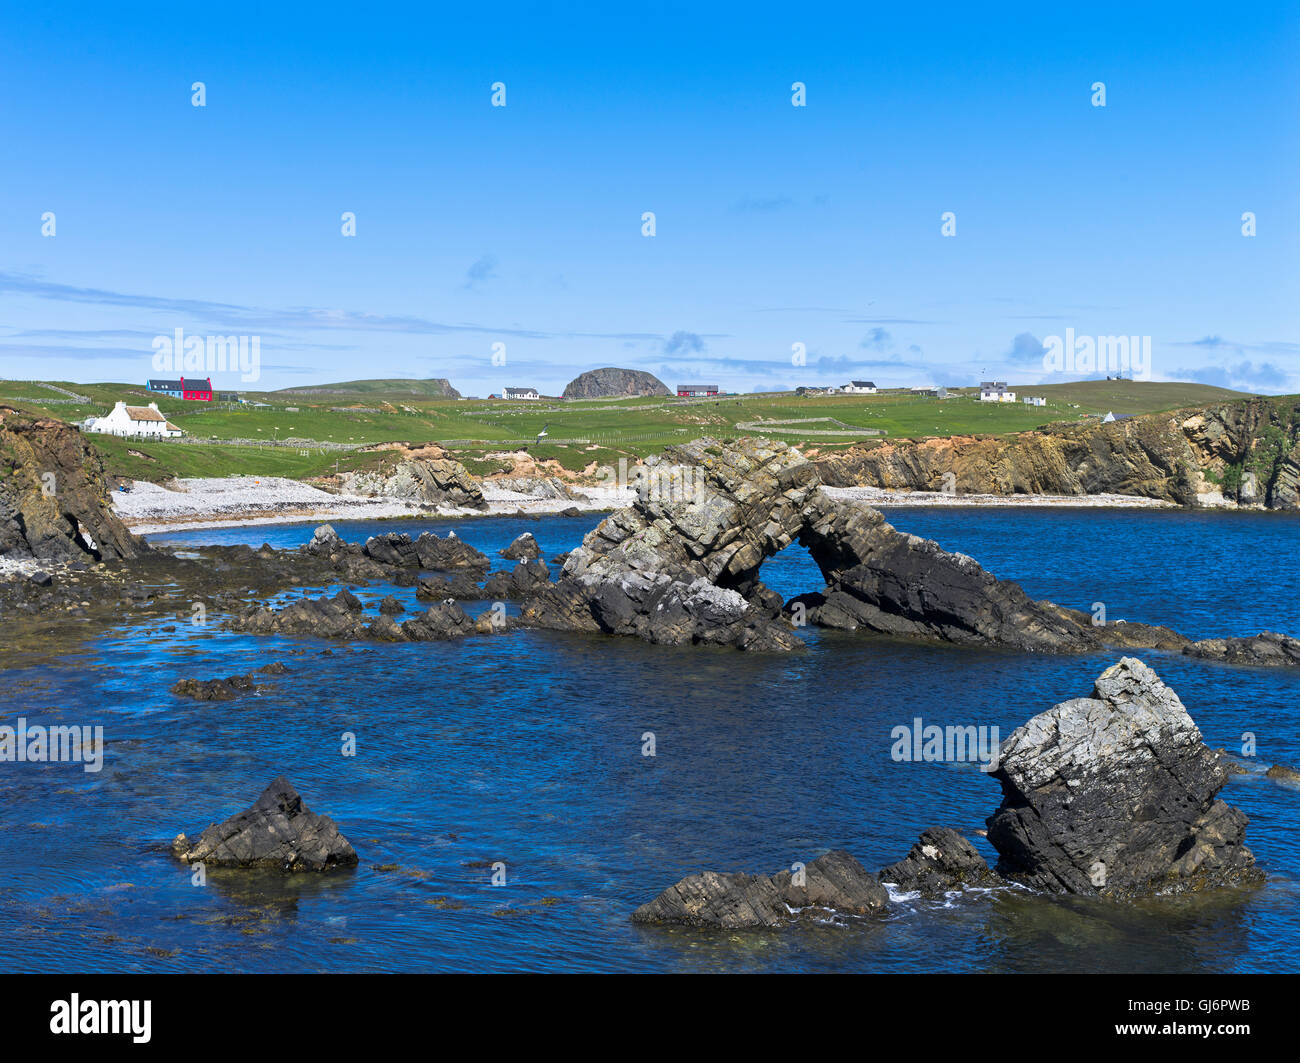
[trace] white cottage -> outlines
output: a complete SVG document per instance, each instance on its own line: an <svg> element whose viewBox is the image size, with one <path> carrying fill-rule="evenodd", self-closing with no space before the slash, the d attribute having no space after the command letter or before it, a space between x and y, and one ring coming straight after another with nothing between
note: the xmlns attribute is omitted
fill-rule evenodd
<svg viewBox="0 0 1300 1063"><path fill-rule="evenodd" d="M979 400L985 402L1016 402L1016 392L1009 390L1006 382L991 381L993 382L981 382Z"/></svg>
<svg viewBox="0 0 1300 1063"><path fill-rule="evenodd" d="M168 421L160 412L156 403L150 403L147 407L129 406L123 401L118 401L107 416L96 418L87 424L87 429L95 433L122 436L149 436L159 438L177 438L184 434L182 430Z"/></svg>

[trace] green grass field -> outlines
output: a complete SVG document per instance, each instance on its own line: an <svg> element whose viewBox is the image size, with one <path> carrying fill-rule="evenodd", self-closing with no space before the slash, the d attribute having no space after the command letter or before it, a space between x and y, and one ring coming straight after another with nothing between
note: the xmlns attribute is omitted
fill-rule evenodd
<svg viewBox="0 0 1300 1063"><path fill-rule="evenodd" d="M74 422L106 413L118 399L141 405L152 402L187 435L189 442L139 442L98 435L93 437L113 474L155 481L175 476L268 475L304 478L377 465L386 454L361 448L380 443L443 443L476 474L488 474L511 464L491 455L525 447L536 460L554 459L572 471L655 453L669 445L708 435L726 439L757 434L822 451L888 438L1011 433L1106 414L1141 414L1246 397L1240 393L1201 384L1121 381L1088 381L1016 388L1018 395L1042 395L1045 407L979 402L975 389L960 389L941 401L900 392L800 397L790 393L763 393L689 402L668 398L518 402L429 398L385 389L400 382L368 380L360 393L299 394L242 392L249 405L212 405L154 396L140 385L51 383L91 400L83 403L32 382L0 380L0 403ZM535 442L544 426L549 436Z"/></svg>

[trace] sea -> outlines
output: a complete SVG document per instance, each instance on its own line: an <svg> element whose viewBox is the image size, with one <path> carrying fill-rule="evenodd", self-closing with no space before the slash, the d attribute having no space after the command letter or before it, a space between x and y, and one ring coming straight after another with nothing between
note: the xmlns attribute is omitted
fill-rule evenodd
<svg viewBox="0 0 1300 1063"><path fill-rule="evenodd" d="M844 848L873 870L900 859L927 826L963 830L992 863L995 855L979 832L1000 801L999 785L976 761L896 760L896 728L923 725L997 727L1001 736L1058 702L1091 693L1093 679L1121 655L1053 656L911 644L804 628L806 650L780 656L527 630L447 642L371 644L237 634L183 613L173 621L124 616L118 629L71 655L0 673L0 724L103 726L103 770L68 763L0 765L0 971L87 972L642 972L1264 972L1300 970L1300 791L1263 777L1272 762L1300 766L1300 671L1229 667L1156 652L1139 653L1179 695L1212 747L1223 747L1246 767L1221 794L1249 814L1248 843L1268 877L1264 886L1134 902L1044 896L1019 888L966 891L931 900L899 893L883 918L830 917L775 932L639 927L630 913L684 876L704 869L772 873ZM1300 631L1300 516L1160 510L909 508L885 513L896 526L967 554L1036 597L1122 619L1161 623L1195 637ZM190 868L171 857L168 843L246 808L282 773L314 811L331 816L359 853L359 867L320 875ZM491 556L525 530L535 534L547 559L576 546L600 516L338 523L333 527L352 542L387 531L455 533ZM180 552L214 542L294 548L311 538L312 524L172 532L150 538ZM276 660L290 668L234 702L199 702L168 693L178 678L243 674ZM817 567L797 543L764 564L763 581L787 597L822 586ZM387 593L416 609L412 588L365 586L356 591L371 612Z"/></svg>

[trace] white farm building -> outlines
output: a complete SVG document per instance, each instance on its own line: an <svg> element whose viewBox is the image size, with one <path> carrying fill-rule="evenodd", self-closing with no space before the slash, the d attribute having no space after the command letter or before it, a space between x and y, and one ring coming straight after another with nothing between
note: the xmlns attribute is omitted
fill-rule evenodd
<svg viewBox="0 0 1300 1063"><path fill-rule="evenodd" d="M87 422L87 430L95 433L122 436L144 436L162 438L177 438L183 434L182 430L168 421L160 412L156 403L151 403L147 406L128 406L124 401L118 401L110 413Z"/></svg>
<svg viewBox="0 0 1300 1063"><path fill-rule="evenodd" d="M981 382L979 400L985 402L1016 402L1016 393L1010 390L1005 382L993 381L991 382Z"/></svg>

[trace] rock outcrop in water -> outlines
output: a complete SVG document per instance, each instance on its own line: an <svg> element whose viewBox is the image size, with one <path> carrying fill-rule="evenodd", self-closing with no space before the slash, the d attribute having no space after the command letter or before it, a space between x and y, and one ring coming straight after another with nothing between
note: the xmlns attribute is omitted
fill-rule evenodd
<svg viewBox="0 0 1300 1063"><path fill-rule="evenodd" d="M532 533L526 531L512 541L509 545L500 551L500 556L508 560L527 561L538 559L541 555L540 547Z"/></svg>
<svg viewBox="0 0 1300 1063"><path fill-rule="evenodd" d="M988 839L1001 856L995 870L955 829L931 827L923 832L906 857L871 877L849 853L834 851L806 866L807 884L802 889L789 871L770 876L709 872L688 876L633 913L632 921L734 929L782 927L808 913L868 914L890 903L884 884L931 899L955 891L1021 884L1044 892L1128 897L1258 883L1264 877L1244 843L1247 816L1215 797L1228 778L1221 751L1211 751L1175 693L1141 662L1127 656L1097 677L1092 697L1064 702L1030 720L1002 743L996 775L1003 789L1003 804L988 821ZM1268 776L1292 784L1299 774L1276 764Z"/></svg>
<svg viewBox="0 0 1300 1063"><path fill-rule="evenodd" d="M286 871L320 871L357 865L358 857L352 846L329 817L317 814L308 809L290 782L282 775L271 783L251 808L207 829L193 842L182 832L173 842L172 851L177 858L188 863L246 868L270 868Z"/></svg>
<svg viewBox="0 0 1300 1063"><path fill-rule="evenodd" d="M1247 816L1215 797L1228 776L1175 693L1145 664L1127 656L1097 678L1092 696L1063 702L1018 728L1002 744L999 765L994 774L1003 787L1003 804L988 821L988 838L1000 855L996 870L1004 876L1037 889L1082 894L1128 895L1160 891L1178 891L1262 878L1244 841Z"/></svg>
<svg viewBox="0 0 1300 1063"><path fill-rule="evenodd" d="M1095 626L1089 614L1030 599L1016 582L995 579L974 560L893 528L875 508L832 499L821 487L815 466L785 444L744 438L726 446L706 439L669 449L674 464L651 464L634 504L609 516L569 555L554 586L544 587L524 609L525 622L545 628L634 636L665 644L710 643L759 650L789 650L803 646L789 617L827 627L962 645L998 646L1030 652L1088 652L1105 647L1182 649L1190 640L1167 629L1134 622ZM808 549L826 581L825 588L783 604L758 578L763 561L796 541Z"/></svg>
<svg viewBox="0 0 1300 1063"><path fill-rule="evenodd" d="M788 870L768 876L739 873L702 872L683 879L634 912L631 920L643 924L672 924L733 929L775 928L788 925L806 917L824 917L830 914L867 916L888 906L888 894L880 882L849 853L837 849L808 863L800 875Z"/></svg>
<svg viewBox="0 0 1300 1063"><path fill-rule="evenodd" d="M579 399L666 396L672 394L663 383L648 372L609 367L584 372L566 385L562 395L563 399Z"/></svg>
<svg viewBox="0 0 1300 1063"><path fill-rule="evenodd" d="M475 634L495 634L516 626L515 617L495 617L491 612L472 618L454 601L440 601L398 624L388 612L373 616L365 615L359 602L345 590L331 598L300 599L278 609L267 606L254 606L232 617L226 625L232 630L255 634L289 635L320 638L390 642L417 642L449 640Z"/></svg>
<svg viewBox="0 0 1300 1063"><path fill-rule="evenodd" d="M906 892L917 892L926 897L938 896L950 891L972 887L985 888L1005 884L968 840L951 828L933 827L925 830L904 859L881 870L878 876L881 882L893 885Z"/></svg>
<svg viewBox="0 0 1300 1063"><path fill-rule="evenodd" d="M99 455L75 427L57 419L32 417L0 405L0 557L59 561L133 559L150 548L130 533L114 513L110 501L110 484Z"/></svg>
<svg viewBox="0 0 1300 1063"><path fill-rule="evenodd" d="M920 440L891 440L871 447L856 447L818 463L822 477L828 485L968 493L1082 495L1112 493L1159 499L1189 506L1226 499L1286 510L1300 507L1300 405L1293 399L1261 398L1136 417L1111 423L1063 424L1007 436L938 437Z"/></svg>
<svg viewBox="0 0 1300 1063"><path fill-rule="evenodd" d="M1220 661L1236 665L1273 667L1278 666L1300 666L1300 640L1274 632L1264 632L1252 637L1201 640L1184 648L1183 653L1200 659Z"/></svg>

